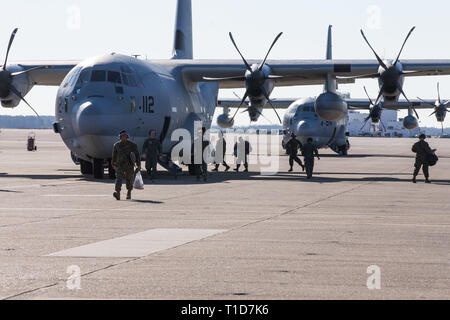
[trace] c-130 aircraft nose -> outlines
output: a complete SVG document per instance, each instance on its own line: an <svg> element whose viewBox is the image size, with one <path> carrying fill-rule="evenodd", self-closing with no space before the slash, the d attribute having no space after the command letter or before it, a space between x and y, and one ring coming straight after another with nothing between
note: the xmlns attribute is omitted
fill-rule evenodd
<svg viewBox="0 0 450 320"><path fill-rule="evenodd" d="M305 121L300 121L297 126L296 131L296 135L299 136L309 136L311 133L311 128L310 124Z"/></svg>
<svg viewBox="0 0 450 320"><path fill-rule="evenodd" d="M107 119L108 117L112 116L110 112L108 115L108 110L110 110L111 105L109 105L107 99L101 98L89 98L91 99L80 102L81 103L74 107L77 108L75 117L74 122L74 127L75 131L78 136L91 135L96 135L101 136L110 134L112 130L111 125L112 122Z"/></svg>

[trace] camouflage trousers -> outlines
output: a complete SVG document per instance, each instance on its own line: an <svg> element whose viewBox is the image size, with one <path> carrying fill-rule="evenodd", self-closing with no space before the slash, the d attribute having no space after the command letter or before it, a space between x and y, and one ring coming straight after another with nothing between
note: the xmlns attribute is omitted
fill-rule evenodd
<svg viewBox="0 0 450 320"><path fill-rule="evenodd" d="M294 161L297 163L301 166L303 166L303 164L299 158L297 154L290 154L289 157L289 164L292 169Z"/></svg>
<svg viewBox="0 0 450 320"><path fill-rule="evenodd" d="M422 166L423 173L426 179L430 178L429 177L429 166L428 164L424 162L416 161L415 165L415 169L413 175L415 177L418 175L421 168Z"/></svg>
<svg viewBox="0 0 450 320"><path fill-rule="evenodd" d="M306 171L307 177L311 178L313 173L314 165L314 158L312 157L305 157L304 160L305 167Z"/></svg>
<svg viewBox="0 0 450 320"><path fill-rule="evenodd" d="M117 167L116 170L116 174L115 191L120 193L122 186L122 182L124 178L126 182L126 186L127 190L132 190L133 188L134 181L135 177L135 173L133 168L131 167Z"/></svg>
<svg viewBox="0 0 450 320"><path fill-rule="evenodd" d="M151 155L147 155L146 161L145 164L146 170L148 175L150 175L152 179L156 176L158 160L156 154L155 156Z"/></svg>

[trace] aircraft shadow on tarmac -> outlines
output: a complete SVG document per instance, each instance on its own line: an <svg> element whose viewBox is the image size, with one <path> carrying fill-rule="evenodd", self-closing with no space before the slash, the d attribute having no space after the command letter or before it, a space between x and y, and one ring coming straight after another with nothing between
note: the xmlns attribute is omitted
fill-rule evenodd
<svg viewBox="0 0 450 320"><path fill-rule="evenodd" d="M16 174L0 173L0 177L3 178L25 178L39 180L56 180L61 179L76 178L80 178L81 180L82 176L79 174L75 175L51 174Z"/></svg>
<svg viewBox="0 0 450 320"><path fill-rule="evenodd" d="M371 181L374 182L410 182L412 177L412 173L373 172L317 172L311 180L307 180L304 172L284 173L281 172L273 175L263 175L255 171L246 173L242 172L221 172L213 173L209 172L207 182L203 182L203 180L197 181L195 176L191 176L184 172L175 179L173 175L165 171L160 171L157 178L153 183L148 179L144 179L145 186L170 185L193 185L202 184L225 183L232 180L261 181L288 181L293 180L314 183L361 182ZM90 181L100 183L114 184L114 179L95 179L90 176L77 175L45 174L46 175L33 174L29 175L25 174L21 175L15 174L11 175L0 172L0 177L5 178L17 178L43 180L74 179L81 181ZM438 185L450 185L450 180L434 179L431 177L432 183ZM17 192L8 190L0 190L0 192ZM419 175L418 184L422 181ZM351 177L357 175L363 177ZM391 176L403 176L400 178Z"/></svg>
<svg viewBox="0 0 450 320"><path fill-rule="evenodd" d="M255 181L299 181L311 183L325 183L348 182L367 182L371 181L376 182L411 182L412 177L412 173L370 172L372 173L350 172L317 172L311 180L307 180L304 172L288 173L279 173L272 175L262 175L257 171L245 173L243 172L223 172L213 173L209 172L207 181L205 183L201 178L198 182L195 176L190 176L185 172L176 179L167 172L160 172L154 182L148 179L144 179L144 184L149 187L161 185L195 185L204 184L227 183L232 180ZM444 185L450 185L450 180L431 179L433 184ZM89 177L84 177L85 180L114 184L114 180L110 179L94 180ZM422 181L419 175L418 184ZM356 174L363 177L354 177ZM401 176L399 178L391 176Z"/></svg>

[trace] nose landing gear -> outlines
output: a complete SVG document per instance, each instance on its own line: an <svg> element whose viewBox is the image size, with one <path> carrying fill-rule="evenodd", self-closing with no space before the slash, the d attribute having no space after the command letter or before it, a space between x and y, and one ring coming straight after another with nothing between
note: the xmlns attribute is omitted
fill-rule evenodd
<svg viewBox="0 0 450 320"><path fill-rule="evenodd" d="M103 179L104 171L104 163L103 159L93 159L93 174L95 179Z"/></svg>

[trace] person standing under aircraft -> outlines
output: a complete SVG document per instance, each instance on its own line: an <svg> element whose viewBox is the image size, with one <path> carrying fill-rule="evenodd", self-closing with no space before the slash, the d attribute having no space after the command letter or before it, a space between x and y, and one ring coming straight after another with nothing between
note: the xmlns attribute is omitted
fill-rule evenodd
<svg viewBox="0 0 450 320"><path fill-rule="evenodd" d="M145 167L148 175L151 179L153 181L155 177L157 172L157 168L158 158L161 152L161 144L159 140L155 138L156 132L155 130L150 130L148 139L146 139L143 145L143 152L146 156Z"/></svg>
<svg viewBox="0 0 450 320"><path fill-rule="evenodd" d="M307 139L307 143L306 144L302 146L302 154L304 158L304 161L306 169L307 178L311 180L313 172L314 164L314 156L317 156L317 159L320 160L319 154L317 148L312 144L313 140L311 137Z"/></svg>
<svg viewBox="0 0 450 320"><path fill-rule="evenodd" d="M210 142L204 139L204 135L206 130L203 126L198 132L194 139L194 141L191 147L191 165L193 166L197 181L201 180L200 179L200 175L204 176L203 177L203 181L206 182L207 180L207 166L206 162L204 158L205 153L205 149L209 148ZM201 159L201 163L196 163L196 158L200 159L200 158L196 157L196 153L200 153Z"/></svg>
<svg viewBox="0 0 450 320"><path fill-rule="evenodd" d="M416 153L415 165L415 169L413 174L413 178L412 182L416 184L416 178L419 172L422 166L423 173L425 177L425 183L432 183L429 179L429 164L427 159L428 155L432 154L437 150L432 150L429 146L429 144L425 141L426 137L424 133L419 136L419 141L414 144L412 148L412 152Z"/></svg>
<svg viewBox="0 0 450 320"><path fill-rule="evenodd" d="M125 130L120 132L120 141L116 142L113 147L112 160L112 165L116 172L115 193L114 191L113 196L118 200L120 200L120 195L122 184L123 177L126 181L127 195L127 199L131 199L131 192L133 188L133 184L135 176L135 172L140 171L141 167L140 155L138 149L137 145L133 142L129 140L129 136ZM135 158L137 169L138 170L134 171L134 165L133 161Z"/></svg>
<svg viewBox="0 0 450 320"><path fill-rule="evenodd" d="M237 159L236 163L236 167L234 171L238 172L240 167L241 163L243 163L245 168L244 172L248 172L248 156L251 151L251 147L249 142L244 140L242 137L239 137L239 140L235 143L234 148L234 155Z"/></svg>
<svg viewBox="0 0 450 320"><path fill-rule="evenodd" d="M226 162L225 163L226 146L226 142L222 131L220 131L218 135L218 140L216 144L215 155L215 169L211 170L217 172L220 164L221 164L226 167L225 168L225 172L229 170L230 168Z"/></svg>
<svg viewBox="0 0 450 320"><path fill-rule="evenodd" d="M298 156L298 151L299 147L301 150L301 144L296 138L295 134L291 132L291 137L287 143L286 144L286 150L289 156L289 163L290 167L289 172L293 172L293 163L294 161L298 163L302 168L303 171L305 171L305 168Z"/></svg>

